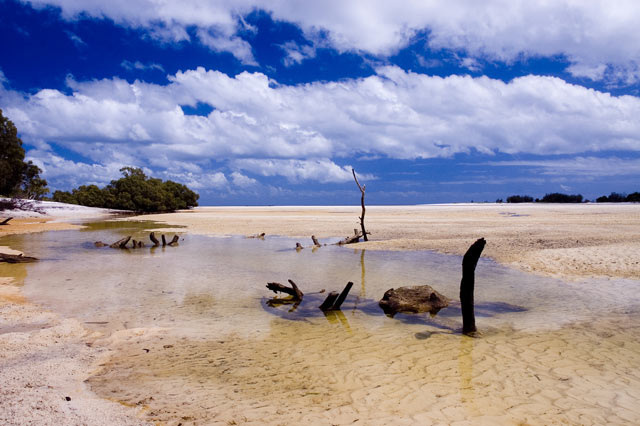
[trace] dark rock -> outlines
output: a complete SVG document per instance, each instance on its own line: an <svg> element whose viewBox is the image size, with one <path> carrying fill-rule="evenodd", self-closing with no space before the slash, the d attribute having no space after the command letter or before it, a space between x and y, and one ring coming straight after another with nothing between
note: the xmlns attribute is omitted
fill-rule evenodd
<svg viewBox="0 0 640 426"><path fill-rule="evenodd" d="M437 313L440 309L447 307L449 304L449 299L438 292L428 285L421 286L401 287L397 289L391 289L386 291L379 303L380 306L386 314L392 317L398 312L407 313L418 313L429 312L433 314Z"/></svg>

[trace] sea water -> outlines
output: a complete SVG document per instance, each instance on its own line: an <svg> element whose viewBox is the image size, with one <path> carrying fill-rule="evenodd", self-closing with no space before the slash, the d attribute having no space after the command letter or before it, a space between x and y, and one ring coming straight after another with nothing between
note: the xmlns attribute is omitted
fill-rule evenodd
<svg viewBox="0 0 640 426"><path fill-rule="evenodd" d="M77 318L100 337L93 342L111 353L88 381L98 395L144 408L142 418L173 423L349 423L357 420L372 423L452 422L457 421L546 423L550 421L595 423L640 420L640 411L630 402L640 396L640 348L638 342L640 299L637 280L588 280L569 282L522 273L481 257L476 270L476 322L484 337L475 340L462 335L458 297L462 257L434 253L367 251L333 245L295 250L295 239L268 236L264 239L237 237L211 237L182 233L177 247L152 247L148 237L153 222L97 222L82 230L13 235L0 242L42 259L35 264L3 266L1 272L21 273L26 298L70 318ZM427 314L386 316L376 304L386 290L402 286L428 284L454 301L435 316ZM302 304L271 307L268 301L275 296L265 286L268 281L286 284L291 278L305 294ZM355 283L340 312L324 313L317 308L329 291L341 291L348 281ZM95 241L113 242L126 235L146 242L146 247L126 250L94 246Z"/></svg>

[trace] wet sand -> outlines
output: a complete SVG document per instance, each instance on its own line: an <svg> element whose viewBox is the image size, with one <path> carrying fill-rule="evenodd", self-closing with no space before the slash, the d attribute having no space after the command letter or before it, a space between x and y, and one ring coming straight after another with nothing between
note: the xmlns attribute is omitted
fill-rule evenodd
<svg viewBox="0 0 640 426"><path fill-rule="evenodd" d="M394 207L372 206L367 208L365 218L366 230L371 232L370 241L356 246L369 250L433 250L441 252L462 255L476 238L485 237L488 243L483 254L502 264L529 272L557 276L569 279L597 276L638 279L640 275L640 204L467 204L450 205L400 206ZM354 228L359 228L360 207L206 207L168 215L145 215L138 219L158 221L187 226L189 232L212 235L252 235L260 233L298 237L303 245L310 245L312 233L319 238L347 236L352 234Z"/></svg>
<svg viewBox="0 0 640 426"><path fill-rule="evenodd" d="M107 334L88 329L80 322L39 308L25 301L18 286L6 279L0 286L0 420L5 424L140 424L147 421L171 424L637 424L640 420L640 327L638 309L615 310L603 318L540 330L526 331L509 328L485 329L482 339L463 337L454 329L435 329L418 320L412 323L392 321L375 331L360 327L350 312L316 320L294 322L275 317L267 324L268 334L221 333L218 338L193 338L166 327L126 329ZM432 250L460 254L480 235L489 240L485 254L504 264L540 274L552 274L576 280L595 275L608 279L629 278L628 285L639 285L640 205L521 206L463 205L458 206L368 207L366 218L372 241L357 246L372 250ZM171 225L186 225L188 233L215 235L259 234L296 236L309 245L311 233L322 239L346 236L357 226L358 207L281 208L205 208L169 215L144 216L139 219L165 221ZM18 282L21 272L12 271Z"/></svg>

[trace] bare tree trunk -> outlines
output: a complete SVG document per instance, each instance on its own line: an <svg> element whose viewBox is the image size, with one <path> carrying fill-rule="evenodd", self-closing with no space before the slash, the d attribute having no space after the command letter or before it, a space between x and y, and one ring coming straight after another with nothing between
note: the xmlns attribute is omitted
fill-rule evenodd
<svg viewBox="0 0 640 426"><path fill-rule="evenodd" d="M160 246L159 245L160 243L156 237L154 232L151 232L150 235L150 240L154 243L154 247Z"/></svg>
<svg viewBox="0 0 640 426"><path fill-rule="evenodd" d="M462 278L460 288L460 296L463 324L463 334L472 334L477 331L474 312L474 296L475 270L480 256L485 246L486 242L484 238L480 238L470 246L463 258L462 265Z"/></svg>
<svg viewBox="0 0 640 426"><path fill-rule="evenodd" d="M365 195L366 185L360 185L356 176L355 169L351 169L356 183L358 187L361 192L361 197L362 215L359 217L363 238L365 242L368 241L367 233L365 229L364 220L366 211L364 199Z"/></svg>

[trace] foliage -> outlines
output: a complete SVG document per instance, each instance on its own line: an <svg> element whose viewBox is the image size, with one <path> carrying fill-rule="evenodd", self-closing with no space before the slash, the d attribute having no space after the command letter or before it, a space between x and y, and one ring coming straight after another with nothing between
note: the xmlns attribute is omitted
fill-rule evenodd
<svg viewBox="0 0 640 426"><path fill-rule="evenodd" d="M199 195L184 185L171 181L164 181L160 179L147 177L140 168L125 167L120 170L125 177L112 181L102 189L95 185L81 186L69 192L63 191L55 191L52 197L53 201L96 207L147 212L156 212L173 211L179 209L186 209L196 206Z"/></svg>
<svg viewBox="0 0 640 426"><path fill-rule="evenodd" d="M640 194L638 191L628 195L613 192L608 196L601 196L596 199L597 202L608 202L612 203L619 202L640 202Z"/></svg>
<svg viewBox="0 0 640 426"><path fill-rule="evenodd" d="M506 198L507 203L527 203L532 202L534 201L532 197L527 195L519 196L521 195L513 195Z"/></svg>
<svg viewBox="0 0 640 426"><path fill-rule="evenodd" d="M21 139L18 136L16 127L8 118L4 117L0 109L0 194L12 197L16 196L18 197L34 199L41 199L49 192L46 180L42 179L39 175L42 171L39 167L30 161L24 162L25 154Z"/></svg>
<svg viewBox="0 0 640 426"><path fill-rule="evenodd" d="M548 203L580 203L584 200L582 194L572 195L557 193L549 193L551 194L546 194L543 198L539 200L539 202Z"/></svg>

